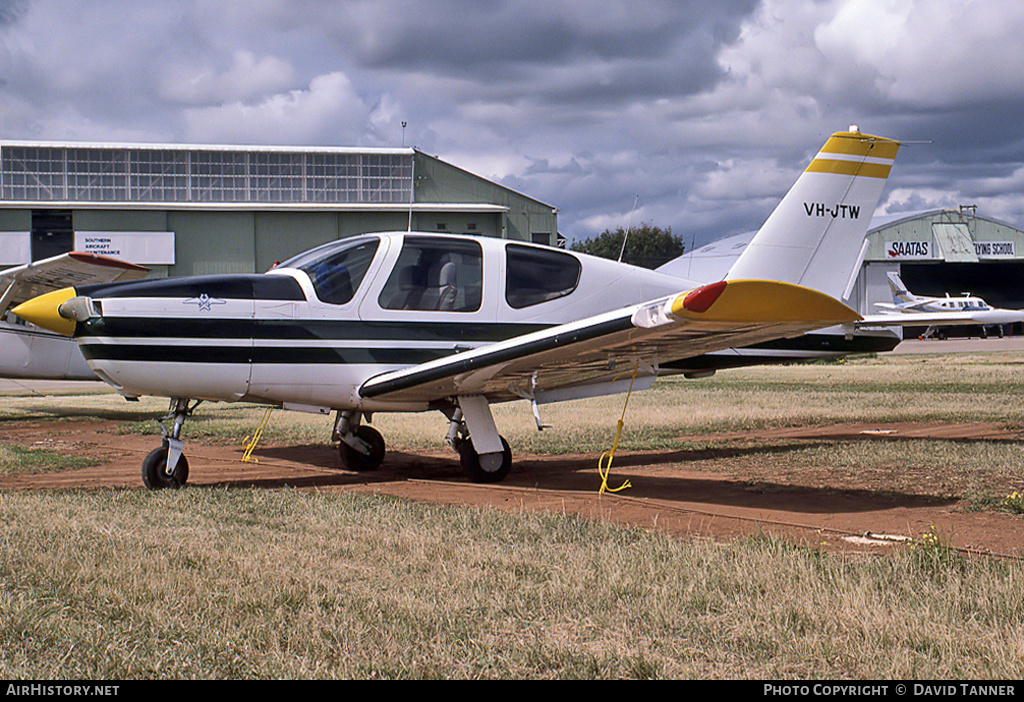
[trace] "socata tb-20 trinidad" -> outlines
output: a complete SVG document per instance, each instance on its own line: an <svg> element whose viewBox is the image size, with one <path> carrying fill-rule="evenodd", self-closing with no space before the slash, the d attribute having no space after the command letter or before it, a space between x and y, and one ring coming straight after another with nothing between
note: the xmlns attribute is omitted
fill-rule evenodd
<svg viewBox="0 0 1024 702"><path fill-rule="evenodd" d="M252 402L288 409L336 413L333 430L344 466L357 471L377 468L386 453L384 439L369 423L374 413L440 411L448 420L448 437L470 479L487 483L503 479L512 467L511 449L496 427L490 408L494 403L525 399L537 405L649 387L659 375L685 371L687 359L836 326L865 324L864 318L839 300L862 247L867 227L899 148L898 141L866 135L854 127L830 137L723 280L704 284L604 259L509 240L403 232L366 234L322 245L261 274L185 277L67 288L25 302L13 310L20 318L76 339L93 372L127 397L158 396L172 399L162 442L143 462L143 481L151 488L182 486L189 475L180 431L199 401Z"/></svg>

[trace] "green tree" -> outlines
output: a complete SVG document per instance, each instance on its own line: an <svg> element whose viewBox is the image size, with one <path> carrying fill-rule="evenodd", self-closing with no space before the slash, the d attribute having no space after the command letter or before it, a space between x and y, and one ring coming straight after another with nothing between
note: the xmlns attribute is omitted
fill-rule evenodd
<svg viewBox="0 0 1024 702"><path fill-rule="evenodd" d="M665 229L645 223L630 229L622 257L623 262L647 268L653 269L681 255L684 251L684 243L681 237L672 234L671 226ZM606 230L594 237L572 243L571 250L611 259L618 260L623 248L623 241L627 231L621 226L614 230Z"/></svg>

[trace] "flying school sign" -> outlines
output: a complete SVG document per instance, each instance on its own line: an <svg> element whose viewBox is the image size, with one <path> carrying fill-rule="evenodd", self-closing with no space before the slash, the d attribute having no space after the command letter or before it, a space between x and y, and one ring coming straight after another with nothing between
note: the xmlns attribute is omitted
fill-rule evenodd
<svg viewBox="0 0 1024 702"><path fill-rule="evenodd" d="M979 258L1015 258L1015 241L975 241L974 245L976 253Z"/></svg>

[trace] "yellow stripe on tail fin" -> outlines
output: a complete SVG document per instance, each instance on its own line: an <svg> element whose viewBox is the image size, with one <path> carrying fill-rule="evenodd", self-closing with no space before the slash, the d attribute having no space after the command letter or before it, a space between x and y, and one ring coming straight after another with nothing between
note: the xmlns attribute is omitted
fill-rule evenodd
<svg viewBox="0 0 1024 702"><path fill-rule="evenodd" d="M726 280L749 279L775 280L806 286L841 300L855 270L860 267L863 243L874 211L877 206L900 145L898 141L861 133L855 126L848 131L833 133L728 272Z"/></svg>

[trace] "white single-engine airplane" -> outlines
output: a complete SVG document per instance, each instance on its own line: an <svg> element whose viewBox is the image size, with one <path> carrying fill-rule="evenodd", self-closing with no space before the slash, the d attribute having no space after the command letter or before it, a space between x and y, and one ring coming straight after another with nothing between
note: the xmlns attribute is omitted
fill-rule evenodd
<svg viewBox="0 0 1024 702"><path fill-rule="evenodd" d="M76 339L94 372L127 397L150 395L172 398L162 444L143 461L143 480L151 488L182 486L189 475L180 434L185 420L201 401L248 401L295 410L335 412L334 433L344 466L356 470L374 469L384 457L384 439L367 423L375 412L443 411L449 422L448 439L472 481L501 481L511 468L511 450L494 425L490 405L524 398L537 405L648 387L660 375L685 371L686 360L716 351L794 337L815 329L863 323L864 317L837 300L847 283L847 271L837 273L836 262L855 261L900 143L851 130L832 134L723 281L704 284L595 257L501 239L397 232L361 235L323 245L262 274L188 277L68 288L25 302L14 310L19 317Z"/></svg>
<svg viewBox="0 0 1024 702"><path fill-rule="evenodd" d="M999 326L999 335L1003 336L1002 325L1024 321L1024 310L1017 310L994 308L981 298L964 292L959 298L947 295L943 297L921 296L910 293L897 272L889 272L887 276L893 297L893 303L875 303L878 308L888 313L901 314L924 312L936 313L938 321L927 329L923 336L927 337L935 333L942 323L942 316L956 314L968 316L974 324L981 326L983 337L987 326Z"/></svg>
<svg viewBox="0 0 1024 702"><path fill-rule="evenodd" d="M7 314L12 307L43 294L73 285L77 286L140 279L148 273L147 268L109 257L90 253L71 252L0 271L0 378L41 378L61 380L97 380L96 376L85 360L73 339L23 322Z"/></svg>

